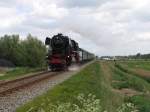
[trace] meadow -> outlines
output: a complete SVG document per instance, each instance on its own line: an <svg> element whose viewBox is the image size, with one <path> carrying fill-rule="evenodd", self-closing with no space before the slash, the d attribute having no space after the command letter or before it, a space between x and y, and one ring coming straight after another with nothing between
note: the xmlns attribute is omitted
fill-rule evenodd
<svg viewBox="0 0 150 112"><path fill-rule="evenodd" d="M150 82L144 77L143 77L141 73L137 73L136 68L144 71L149 72L149 65L150 65L149 61L96 61L79 72L68 80L56 86L51 90L47 91L46 93L42 95L37 97L31 101L22 106L17 109L17 112L38 112L36 111L43 112L149 112L150 108Z"/></svg>
<svg viewBox="0 0 150 112"><path fill-rule="evenodd" d="M118 82L113 84L114 87L119 89L121 90L123 88L132 88L130 89L134 90L134 94L130 96L126 97L126 100L131 102L133 103L139 108L140 112L149 112L150 108L150 75L150 61L137 60L131 61L119 61L115 63L115 69L116 74L114 75L116 80L120 81ZM117 74L119 75L116 75Z"/></svg>

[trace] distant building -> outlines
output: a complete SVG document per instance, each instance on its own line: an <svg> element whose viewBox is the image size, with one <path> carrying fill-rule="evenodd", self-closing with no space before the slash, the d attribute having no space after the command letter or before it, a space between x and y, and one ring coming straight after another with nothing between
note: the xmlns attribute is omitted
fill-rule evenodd
<svg viewBox="0 0 150 112"><path fill-rule="evenodd" d="M103 56L99 59L106 60L114 60L117 59L113 56Z"/></svg>

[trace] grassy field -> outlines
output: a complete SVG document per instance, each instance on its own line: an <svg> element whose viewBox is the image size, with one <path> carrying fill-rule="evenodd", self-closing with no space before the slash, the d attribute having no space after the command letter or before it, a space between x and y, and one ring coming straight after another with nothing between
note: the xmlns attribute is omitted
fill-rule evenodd
<svg viewBox="0 0 150 112"><path fill-rule="evenodd" d="M40 68L35 68L21 67L16 67L18 68L14 68L9 70L9 69L4 71L0 71L1 76L0 74L0 80L11 80L16 78L20 76L28 75L30 73L36 72L39 71L43 70Z"/></svg>
<svg viewBox="0 0 150 112"><path fill-rule="evenodd" d="M104 71L105 65L102 63L96 62L88 66L84 69L68 80L57 86L51 90L50 90L46 93L36 98L32 101L17 109L17 112L25 112L31 109L33 111L31 112L35 112L41 108L41 103L42 105L43 103L42 108L48 112L49 107L47 106L52 102L53 104L57 104L59 102L63 103L64 102L69 102L73 103L78 104L78 101L76 101L75 96L78 96L78 94L84 94L86 96L90 93L97 96L95 97L101 100L101 102L102 110L106 110L110 112L116 112L116 108L122 104L123 102L123 98L120 94L116 93L111 90L110 75L106 72Z"/></svg>
<svg viewBox="0 0 150 112"><path fill-rule="evenodd" d="M40 111L47 112L51 112L51 105L55 107L59 107L60 109L60 106L65 107L63 104L67 103L67 105L72 104L76 104L76 106L82 107L83 105L76 98L79 94L83 93L85 97L84 101L90 102L88 99L88 94L92 94L96 96L96 99L100 99L100 104L101 111L86 111L89 112L102 112L107 109L107 112L130 112L132 111L129 109L125 109L121 111L118 111L118 108L127 103L131 103L135 105L134 109L136 110L137 109L141 112L150 112L150 83L144 78L129 70L128 68L133 69L139 65L140 69L147 70L148 70L146 66L149 66L149 62L131 62L132 64L131 65L129 61L127 62L118 62L116 63L112 61L98 61L88 66L72 77L68 80L58 85L51 90L29 102L22 106L17 109L17 112L36 112L40 110L41 108L44 109ZM61 111L64 112L71 112L71 110L69 111ZM143 67L141 63L145 63L144 64ZM52 111L55 112L60 112L58 111ZM87 112L85 111L79 111L82 112ZM133 111L131 112L136 112L137 111Z"/></svg>
<svg viewBox="0 0 150 112"><path fill-rule="evenodd" d="M150 81L150 61L142 61L136 60L134 61L119 61L116 63L116 67L117 67L121 70L128 73L136 75L148 81L149 83Z"/></svg>
<svg viewBox="0 0 150 112"><path fill-rule="evenodd" d="M146 61L142 60L134 60L130 61L119 61L120 64L127 65L125 66L131 69L142 69L150 71L150 60Z"/></svg>
<svg viewBox="0 0 150 112"><path fill-rule="evenodd" d="M113 83L114 88L120 89L125 88L131 88L131 89L136 91L136 93L129 97L126 97L126 101L127 100L133 103L139 107L140 112L149 112L150 110L150 80L149 76L150 76L149 72L150 62L148 61L128 61L120 62L120 61L115 64L114 75L114 79L119 81L115 83ZM143 72L138 72L138 70L142 71ZM146 72L147 74L144 73Z"/></svg>

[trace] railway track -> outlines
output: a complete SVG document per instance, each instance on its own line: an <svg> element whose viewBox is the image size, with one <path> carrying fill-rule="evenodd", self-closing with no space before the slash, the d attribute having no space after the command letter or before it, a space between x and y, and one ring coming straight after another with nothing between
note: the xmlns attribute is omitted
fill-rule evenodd
<svg viewBox="0 0 150 112"><path fill-rule="evenodd" d="M4 96L8 94L12 94L11 93L23 88L29 86L33 85L33 84L48 78L50 78L59 74L62 74L59 72L60 73L56 72L50 72L47 71L43 72L32 75L20 78L13 80L8 81L0 83L0 97Z"/></svg>

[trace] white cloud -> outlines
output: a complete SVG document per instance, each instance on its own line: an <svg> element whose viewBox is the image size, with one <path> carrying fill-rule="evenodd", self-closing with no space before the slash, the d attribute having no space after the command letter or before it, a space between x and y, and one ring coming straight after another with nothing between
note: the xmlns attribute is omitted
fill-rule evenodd
<svg viewBox="0 0 150 112"><path fill-rule="evenodd" d="M73 38L79 42L81 47L93 52L99 55L124 55L138 53L136 52L149 53L150 51L149 45L150 39L150 12L149 8L150 2L149 0L92 0L60 0L44 0L46 1L38 0L9 0L11 1L5 0L1 0L0 3L1 8L0 9L0 19L1 23L0 30L0 34L2 35L6 33L10 34L17 33L24 36L29 33L38 36L42 41L47 36L51 36L56 33L61 32Z"/></svg>
<svg viewBox="0 0 150 112"><path fill-rule="evenodd" d="M7 8L3 7L0 7L0 23L1 21L0 29L11 28L9 27L14 26L21 23L23 20L23 15L18 15L18 14L16 9L9 8L5 7Z"/></svg>

